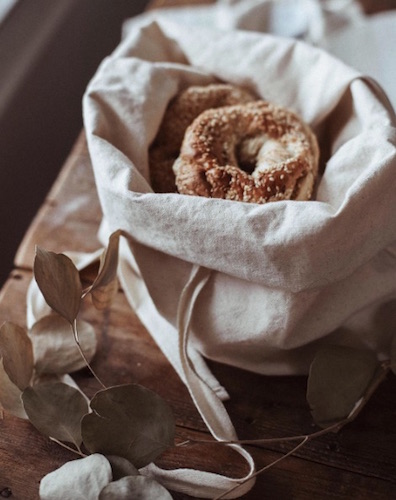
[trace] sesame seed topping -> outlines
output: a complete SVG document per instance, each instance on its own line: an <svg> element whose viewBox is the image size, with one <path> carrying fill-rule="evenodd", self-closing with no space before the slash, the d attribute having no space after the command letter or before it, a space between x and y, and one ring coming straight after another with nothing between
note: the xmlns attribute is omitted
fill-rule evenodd
<svg viewBox="0 0 396 500"><path fill-rule="evenodd" d="M157 136L149 150L150 171L153 187L155 179L160 183L166 176L174 184L175 174L177 189L182 193L209 196L260 203L270 200L287 199L297 193L302 172L310 172L313 180L316 174L318 153L315 139L306 125L292 113L266 101L253 101L254 97L242 90L230 85L215 84L204 87L191 87L181 93L170 103ZM175 160L173 151L181 151L174 170L165 175L164 164L172 165ZM246 142L247 157L241 163L236 146ZM312 192L311 186L305 186L305 192ZM244 166L239 170L238 163ZM262 146L252 146L258 143Z"/></svg>

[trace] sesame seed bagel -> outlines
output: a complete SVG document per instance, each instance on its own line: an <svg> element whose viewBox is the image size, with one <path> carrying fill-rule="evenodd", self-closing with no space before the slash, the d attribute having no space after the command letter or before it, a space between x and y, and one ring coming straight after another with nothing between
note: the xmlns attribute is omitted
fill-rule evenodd
<svg viewBox="0 0 396 500"><path fill-rule="evenodd" d="M192 123L194 119L207 109L230 105L245 103L257 99L252 94L241 88L228 84L213 84L205 86L192 86L181 92L172 100L168 106L156 137L149 150L150 181L154 192L176 192L175 178L172 168L174 162L179 155L181 146L186 129Z"/></svg>
<svg viewBox="0 0 396 500"><path fill-rule="evenodd" d="M296 115L288 110L265 101L256 101L240 105L227 106L208 110L200 114L186 130L179 157L175 162L173 168L179 193L247 202L262 203L280 200L310 200L318 170L319 149L316 138L310 128Z"/></svg>

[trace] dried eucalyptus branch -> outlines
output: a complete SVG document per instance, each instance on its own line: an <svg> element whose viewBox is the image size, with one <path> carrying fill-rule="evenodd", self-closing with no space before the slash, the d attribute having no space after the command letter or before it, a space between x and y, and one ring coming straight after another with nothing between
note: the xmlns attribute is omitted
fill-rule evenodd
<svg viewBox="0 0 396 500"><path fill-rule="evenodd" d="M355 406L349 415L343 420L321 430L307 435L284 438L249 440L243 440L224 442L216 442L223 444L259 444L291 441L298 440L302 441L286 454L255 472L250 478L240 482L213 500L221 500L227 495L233 492L248 481L266 471L276 465L281 461L292 455L310 441L323 435L333 432L337 432L343 427L354 420L358 415L374 393L378 387L385 379L391 368L391 363L388 359L387 361L382 362L375 376L367 388L365 393Z"/></svg>
<svg viewBox="0 0 396 500"><path fill-rule="evenodd" d="M244 484L264 472L276 465L283 460L287 458L296 452L300 448L305 445L309 438L307 435L300 443L287 453L257 471L248 478L239 482L239 483L234 486L220 495L214 498L213 500L219 500L223 499L227 495L233 492L239 488Z"/></svg>
<svg viewBox="0 0 396 500"><path fill-rule="evenodd" d="M80 447L76 444L76 448L78 449L75 449L67 445L63 442L57 439L50 436L49 435L49 439L57 444L62 447L84 458L84 457L88 456L87 455L83 453Z"/></svg>
<svg viewBox="0 0 396 500"><path fill-rule="evenodd" d="M75 319L72 325L72 328L74 339L80 354L84 361L87 367L91 373L104 390L106 387L93 369L86 357L82 349L79 339L78 331L77 326L77 322Z"/></svg>
<svg viewBox="0 0 396 500"><path fill-rule="evenodd" d="M33 370L39 373L46 368L43 359L48 360L47 351L42 348L42 357L28 362L22 377L20 364L15 374L15 362L6 362L4 366L9 377L23 391L21 398L29 420L55 443L83 458L88 458L81 450L82 443L90 453L123 457L138 469L149 464L164 450L174 445L175 422L172 411L159 396L136 384L131 384L107 388L90 365L88 346L93 344L85 341L93 335L77 317L83 299L90 293L94 307L100 310L108 308L118 290L117 274L119 243L120 236L125 235L121 230L110 235L108 247L103 251L97 276L90 287L83 290L77 268L69 258L62 254L56 254L37 247L34 268L34 274L38 285L47 303L67 325L66 329L56 320L59 336L65 332L72 345L77 359L81 365L85 365L102 388L89 403L92 412L88 410L88 401L81 392L64 384L56 382L25 387L29 382ZM295 453L310 441L332 432L336 432L355 419L391 370L395 372L396 339L389 360L380 363L374 352L359 350L341 346L329 346L319 351L312 363L308 379L307 398L315 423L323 428L309 434L285 437L221 441L200 439L190 439L174 446L178 447L197 444L224 445L234 444L256 446L299 441L290 451L253 473L249 478L234 482L234 486L213 500L221 500L247 482L268 470ZM3 329L4 339L2 349L10 359L28 344L26 334L13 326L7 325ZM41 337L54 327L54 318L49 316L40 320L32 329L31 335L37 357ZM142 484L139 488L147 493L153 485ZM67 322L71 327L78 354L75 350ZM109 487L113 492L115 484L110 482ZM11 331L13 342L7 342ZM73 443L74 448L62 441ZM21 340L18 344L15 340L16 336ZM345 389L345 380L353 382L347 384ZM138 442L140 446L129 446ZM108 435L115 437L108 441Z"/></svg>
<svg viewBox="0 0 396 500"><path fill-rule="evenodd" d="M183 446L199 444L223 445L238 444L253 445L270 444L304 440L311 440L332 432L338 432L341 428L355 420L358 415L379 386L385 379L391 370L391 360L386 360L381 363L374 377L368 386L364 394L356 404L348 416L341 420L333 423L327 427L315 432L308 434L299 435L277 438L269 438L249 439L222 441L199 439L189 439L177 444L176 446Z"/></svg>

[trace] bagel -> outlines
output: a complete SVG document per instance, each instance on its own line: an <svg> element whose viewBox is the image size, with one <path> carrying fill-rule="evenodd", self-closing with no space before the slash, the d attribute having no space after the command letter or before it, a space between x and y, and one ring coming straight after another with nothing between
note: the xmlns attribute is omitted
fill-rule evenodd
<svg viewBox="0 0 396 500"><path fill-rule="evenodd" d="M174 162L179 155L181 146L186 129L192 123L194 119L207 109L229 105L240 104L255 100L255 96L244 89L228 84L213 84L205 86L192 86L181 92L171 101L166 110L156 137L149 149L149 162L151 186L155 192L176 192L175 178L172 168Z"/></svg>
<svg viewBox="0 0 396 500"><path fill-rule="evenodd" d="M240 105L228 106L207 110L200 114L186 130L179 157L175 162L173 168L179 193L247 202L262 203L281 200L307 200L311 198L318 169L319 150L316 138L312 131L297 115L286 109L266 101L256 101Z"/></svg>

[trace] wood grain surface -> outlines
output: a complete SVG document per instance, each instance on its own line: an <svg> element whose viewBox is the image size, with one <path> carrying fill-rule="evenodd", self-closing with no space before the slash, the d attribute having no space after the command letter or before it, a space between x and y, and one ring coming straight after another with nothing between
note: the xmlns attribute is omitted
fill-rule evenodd
<svg viewBox="0 0 396 500"><path fill-rule="evenodd" d="M390 500L396 497L396 377L389 376L356 420L337 434L326 435L310 442L293 456L284 460L260 476L251 492L243 498L254 500L291 499ZM101 214L85 139L82 132L61 173L21 244L15 260L15 269L0 294L0 323L8 319L24 327L26 314L26 290L31 280L35 244L57 252L72 250L89 252L98 248L97 232ZM190 439L208 439L209 435L185 387L128 304L120 289L110 310L98 313L88 301L81 315L94 326L99 342L99 349L92 365L107 385L137 382L155 391L168 401L174 412L177 424L177 443ZM209 363L214 374L230 393L231 398L226 405L240 438L281 437L310 433L315 430L305 398L306 377L265 377L216 363ZM22 500L37 500L40 478L75 456L36 431L30 423L2 412L0 422L0 497ZM238 477L246 473L246 465L230 448L213 444L172 447L156 463L165 468L191 467ZM249 447L259 469L277 459L290 450L292 444L283 443ZM76 380L89 397L100 388L87 370L76 373ZM188 500L188 496L173 492L174 500ZM182 4L164 1L151 4Z"/></svg>

